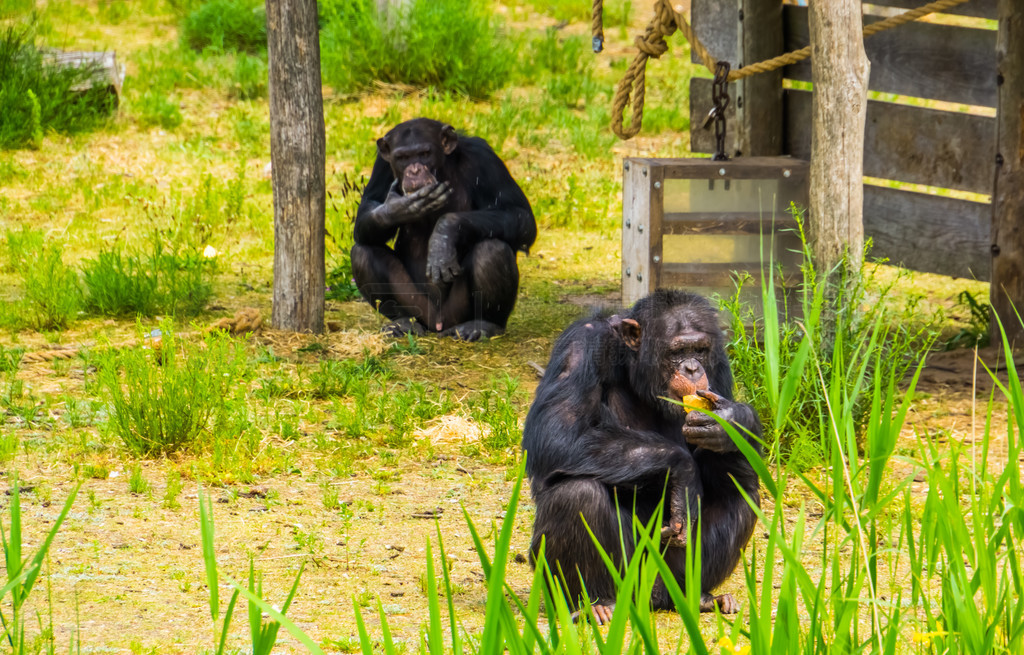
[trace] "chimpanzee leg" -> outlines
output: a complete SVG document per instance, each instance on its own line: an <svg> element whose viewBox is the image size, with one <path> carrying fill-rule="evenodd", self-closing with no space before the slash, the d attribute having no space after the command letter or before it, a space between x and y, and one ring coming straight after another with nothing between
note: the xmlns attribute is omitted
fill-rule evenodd
<svg viewBox="0 0 1024 655"><path fill-rule="evenodd" d="M461 262L463 273L453 283L441 307L441 317L444 328L449 335L472 339L492 336L503 332L516 301L519 282L519 274L515 253L505 242L495 239L485 239L474 246L471 251Z"/></svg>
<svg viewBox="0 0 1024 655"><path fill-rule="evenodd" d="M613 579L587 530L587 525L614 562L622 562L622 545L619 538L621 529L628 559L633 548L630 524L631 508L617 509L612 492L606 485L589 478L568 478L543 489L536 497L536 514L530 555L536 560L543 538L545 549L545 559L555 576L561 579L564 575L563 590L572 607L579 607L584 592L581 579L586 582L586 591L592 602L609 604L614 602L616 592Z"/></svg>
<svg viewBox="0 0 1024 655"><path fill-rule="evenodd" d="M713 611L715 603L723 613L736 612L736 603L729 593L717 598L711 593L730 576L738 563L743 549L753 530L757 517L741 495L734 489L724 489L720 494L704 494L701 512L701 571L702 611ZM684 588L686 548L668 548L665 553L666 562L674 573L679 585ZM676 609L660 577L652 592L652 605L658 609ZM695 543L697 526L693 524L690 544ZM729 481L719 481L718 487L733 483Z"/></svg>
<svg viewBox="0 0 1024 655"><path fill-rule="evenodd" d="M430 325L435 319L437 313L436 302L432 300L424 285L418 285L412 278L402 262L389 247L357 245L352 246L351 261L354 280L365 300L382 314L390 319L415 318L426 325Z"/></svg>

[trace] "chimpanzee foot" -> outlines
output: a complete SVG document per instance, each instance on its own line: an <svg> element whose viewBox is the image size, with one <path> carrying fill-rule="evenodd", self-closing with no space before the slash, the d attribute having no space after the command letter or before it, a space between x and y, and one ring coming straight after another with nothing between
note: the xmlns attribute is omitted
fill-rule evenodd
<svg viewBox="0 0 1024 655"><path fill-rule="evenodd" d="M590 609L590 613L597 625L604 625L611 622L614 608L614 602L607 604L593 604ZM584 610L579 610L570 615L574 623L578 622L581 616L585 616Z"/></svg>
<svg viewBox="0 0 1024 655"><path fill-rule="evenodd" d="M700 602L700 612L713 612L717 608L721 614L736 614L739 610L739 604L731 594L724 594L716 596L709 593L703 593Z"/></svg>
<svg viewBox="0 0 1024 655"><path fill-rule="evenodd" d="M420 336L424 335L426 331L423 325L416 321L416 319L411 317L404 317L395 320L383 326L381 332L388 336L396 337L400 337L410 333L416 336Z"/></svg>
<svg viewBox="0 0 1024 655"><path fill-rule="evenodd" d="M683 528L683 523L670 521L669 525L663 527L661 534L662 543L670 547L686 547L688 543L688 539L689 531Z"/></svg>
<svg viewBox="0 0 1024 655"><path fill-rule="evenodd" d="M440 332L440 336L450 337L472 342L496 336L504 333L504 328L496 324L482 320L473 320L456 325Z"/></svg>

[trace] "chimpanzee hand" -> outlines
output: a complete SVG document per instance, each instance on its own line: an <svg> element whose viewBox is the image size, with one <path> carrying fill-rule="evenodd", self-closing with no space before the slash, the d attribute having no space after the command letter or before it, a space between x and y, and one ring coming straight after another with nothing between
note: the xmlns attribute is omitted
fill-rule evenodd
<svg viewBox="0 0 1024 655"><path fill-rule="evenodd" d="M406 195L402 195L393 190L389 194L384 204L378 207L375 213L382 217L389 225L399 225L418 220L443 208L451 196L452 192L450 184L446 181L425 186Z"/></svg>
<svg viewBox="0 0 1024 655"><path fill-rule="evenodd" d="M689 411L686 416L685 423L682 429L682 435L687 442L696 446L719 453L734 452L738 450L730 437L722 426L706 413L698 411ZM722 397L710 391L698 390L697 394L712 402L712 413L728 422L736 424L740 414L745 410L744 406Z"/></svg>
<svg viewBox="0 0 1024 655"><path fill-rule="evenodd" d="M455 244L456 232L453 228L454 222L443 217L436 225L428 244L427 263L426 273L428 280L436 284L443 282L447 283L452 281L461 274L462 270L459 264Z"/></svg>

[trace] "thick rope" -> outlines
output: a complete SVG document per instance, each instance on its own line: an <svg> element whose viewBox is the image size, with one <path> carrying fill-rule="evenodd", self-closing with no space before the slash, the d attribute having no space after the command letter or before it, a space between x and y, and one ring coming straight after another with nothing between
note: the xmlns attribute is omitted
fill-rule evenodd
<svg viewBox="0 0 1024 655"><path fill-rule="evenodd" d="M664 39L679 29L691 45L691 49L706 68L713 73L716 61L694 33L684 14L671 5L671 0L658 0L654 6L655 14L642 36L636 38L638 53L617 86L612 105L612 130L621 139L630 139L641 130L645 91L645 71L648 58L658 58L667 51L668 47ZM923 6L866 26L863 32L865 37L915 20L927 14L941 12L964 3L969 0L937 0ZM793 64L810 57L812 48L807 47L731 71L728 78L730 82ZM632 96L630 126L624 127L623 113ZM594 0L595 12L603 0Z"/></svg>
<svg viewBox="0 0 1024 655"><path fill-rule="evenodd" d="M600 53L603 49L604 38L603 27L603 0L594 0L592 11L592 48L595 53Z"/></svg>

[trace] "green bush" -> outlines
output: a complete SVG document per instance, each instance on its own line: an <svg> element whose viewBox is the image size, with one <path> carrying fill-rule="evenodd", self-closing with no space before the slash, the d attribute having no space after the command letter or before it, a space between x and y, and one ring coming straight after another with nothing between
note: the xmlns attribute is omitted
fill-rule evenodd
<svg viewBox="0 0 1024 655"><path fill-rule="evenodd" d="M514 57L508 45L504 43L490 11L482 0L413 0L405 11L398 15L377 19L374 0L329 0L320 4L321 19L324 24L321 33L323 80L342 92L349 93L367 89L375 81L434 87L477 97L485 97L504 83L513 68Z"/></svg>
<svg viewBox="0 0 1024 655"><path fill-rule="evenodd" d="M20 294L11 302L5 302L2 314L3 322L16 329L26 327L38 330L64 330L76 316L82 307L82 293L77 272L63 262L63 249L59 244L45 243L42 233L24 229L20 232L7 231L8 269L20 279Z"/></svg>
<svg viewBox="0 0 1024 655"><path fill-rule="evenodd" d="M35 45L28 29L9 26L0 33L0 148L39 147L45 133L52 131L67 134L71 134L94 129L104 123L116 106L116 98L105 85L77 90L77 85L86 85L99 70L94 66L60 67L47 62L45 55Z"/></svg>
<svg viewBox="0 0 1024 655"><path fill-rule="evenodd" d="M212 48L223 51L234 51L250 53L257 53L266 50L266 15L262 3L251 0L210 0L200 5L188 14L182 22L181 29L183 43L194 50L201 51L207 48Z"/></svg>
<svg viewBox="0 0 1024 655"><path fill-rule="evenodd" d="M731 358L741 395L756 408L766 423L767 450L780 452L798 469L820 465L830 448L828 430L829 417L828 388L822 387L821 380L834 380L851 406L851 419L859 431L863 427L871 399L869 393L878 379L901 380L912 365L918 363L935 341L937 321L920 319L917 297L905 300L902 306L890 297L895 281L883 287L871 283L871 276L859 271L838 276L824 274L813 267L800 212L795 212L805 253L802 280L794 306L787 305L766 274L762 294L764 308L780 308L757 319L741 301L742 279L735 294L723 304L732 316ZM777 414L783 376L798 369L803 373L790 381L792 398L784 420L769 419ZM805 365L809 358L820 358L817 369ZM855 361L861 366L860 377L847 373L853 370Z"/></svg>
<svg viewBox="0 0 1024 655"><path fill-rule="evenodd" d="M157 287L158 281L153 271L137 256L125 256L118 250L102 251L95 260L86 260L83 267L83 276L86 289L86 310L103 315L118 316L131 316L136 315L151 316L157 311L158 305Z"/></svg>
<svg viewBox="0 0 1024 655"><path fill-rule="evenodd" d="M194 344L180 341L166 329L162 334L158 332L147 339L151 348L132 348L108 355L102 364L98 375L103 392L112 409L111 422L113 430L131 454L140 457L162 456L178 452L195 452L237 436L235 429L238 425L234 400L243 394L247 368L244 354L228 336L218 333L210 333L202 343Z"/></svg>

